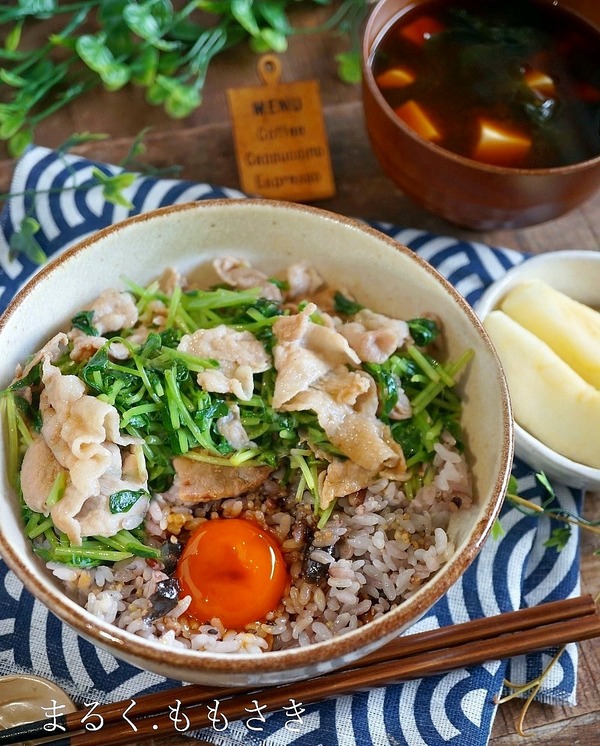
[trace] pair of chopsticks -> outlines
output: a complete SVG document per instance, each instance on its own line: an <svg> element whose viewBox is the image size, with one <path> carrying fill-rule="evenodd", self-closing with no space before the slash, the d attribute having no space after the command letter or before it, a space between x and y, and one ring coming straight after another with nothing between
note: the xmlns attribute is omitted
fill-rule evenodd
<svg viewBox="0 0 600 746"><path fill-rule="evenodd" d="M269 687L246 689L189 685L138 697L132 706L132 699L97 707L90 722L99 723L98 715L103 718L102 728L95 732L87 730L82 722L87 712L79 711L0 732L0 746L41 738L54 746L94 746L101 742L117 746L181 732L182 724L189 724L190 731L214 724L215 699L218 703L218 717L232 721L257 716L257 704L266 713L289 707L292 701L304 705L357 691L436 674L539 650L551 648L600 636L600 617L593 597L586 595L397 638L378 650L340 670L304 681ZM49 722L59 725L65 730L55 729L49 741ZM179 730L175 730L174 718L177 713ZM176 714L173 708L180 703Z"/></svg>

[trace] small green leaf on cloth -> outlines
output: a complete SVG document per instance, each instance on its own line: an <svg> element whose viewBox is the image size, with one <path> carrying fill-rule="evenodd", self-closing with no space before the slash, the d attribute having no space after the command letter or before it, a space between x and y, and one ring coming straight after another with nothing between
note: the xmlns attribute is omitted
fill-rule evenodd
<svg viewBox="0 0 600 746"><path fill-rule="evenodd" d="M493 525L492 524L491 535L492 539L497 540L501 539L506 533L504 529L501 524L499 519L496 519Z"/></svg>
<svg viewBox="0 0 600 746"><path fill-rule="evenodd" d="M567 544L570 538L572 532L570 526L562 526L556 528L552 531L549 539L544 542L544 546L549 547L555 547L557 551L561 551Z"/></svg>
<svg viewBox="0 0 600 746"><path fill-rule="evenodd" d="M96 167L91 170L93 176L101 187L104 198L112 204L122 206L129 209L133 208L133 203L124 195L123 190L131 186L137 177L136 173L126 172L114 175L108 175Z"/></svg>
<svg viewBox="0 0 600 746"><path fill-rule="evenodd" d="M35 235L40 229L40 224L34 218L26 216L20 223L19 230L11 235L9 244L10 248L10 257L13 259L21 254L25 256L31 261L41 266L47 261L47 257L42 248Z"/></svg>

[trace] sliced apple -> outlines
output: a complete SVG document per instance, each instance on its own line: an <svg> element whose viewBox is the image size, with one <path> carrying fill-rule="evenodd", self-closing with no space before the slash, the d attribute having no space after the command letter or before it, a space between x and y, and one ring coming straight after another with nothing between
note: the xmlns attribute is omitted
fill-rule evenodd
<svg viewBox="0 0 600 746"><path fill-rule="evenodd" d="M388 69L376 77L376 82L379 87L383 89L402 88L407 86L413 83L415 79L415 75L408 68L402 67L394 67Z"/></svg>
<svg viewBox="0 0 600 746"><path fill-rule="evenodd" d="M558 291L543 281L535 279L521 283L508 292L499 307L514 320L530 331L547 344L563 360L588 383L600 389L600 313Z"/></svg>
<svg viewBox="0 0 600 746"><path fill-rule="evenodd" d="M577 374L544 342L500 310L495 310L485 318L484 324L497 351L505 372L512 401L515 419L525 430L552 449L572 460L600 469L600 393Z"/></svg>
<svg viewBox="0 0 600 746"><path fill-rule="evenodd" d="M529 136L517 130L507 127L503 124L481 117L478 122L479 128L478 139L473 154L473 159L486 163L495 165L510 166L518 165L525 157L531 148L532 141Z"/></svg>
<svg viewBox="0 0 600 746"><path fill-rule="evenodd" d="M419 135L426 140L435 142L441 140L441 134L440 132L430 117L420 104L413 100L409 100L395 109L396 114L410 127Z"/></svg>

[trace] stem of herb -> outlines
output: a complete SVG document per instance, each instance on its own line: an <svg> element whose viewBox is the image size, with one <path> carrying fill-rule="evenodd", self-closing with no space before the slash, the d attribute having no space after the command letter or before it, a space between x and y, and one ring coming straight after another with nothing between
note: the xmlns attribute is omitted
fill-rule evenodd
<svg viewBox="0 0 600 746"><path fill-rule="evenodd" d="M68 478L66 471L62 471L56 476L49 494L45 501L47 508L53 507L63 496L67 484Z"/></svg>
<svg viewBox="0 0 600 746"><path fill-rule="evenodd" d="M7 393L1 398L2 412L6 430L7 470L9 481L12 487L16 489L19 482L20 461L19 454L19 429L17 423L17 411L14 394Z"/></svg>
<svg viewBox="0 0 600 746"><path fill-rule="evenodd" d="M165 371L165 379L167 386L167 398L169 402L169 409L174 413L176 412L181 419L185 424L199 445L212 453L216 452L212 442L207 438L194 421L189 412L182 399L180 390L177 385L175 371L172 369Z"/></svg>
<svg viewBox="0 0 600 746"><path fill-rule="evenodd" d="M413 399L411 403L413 414L417 414L427 407L442 391L447 385L441 380L439 381L432 381ZM470 361L474 354L472 348L462 353L458 359L445 365L445 373L453 380L459 371Z"/></svg>
<svg viewBox="0 0 600 746"><path fill-rule="evenodd" d="M115 551L98 548L83 548L58 546L53 550L56 558L63 561L75 557L85 558L102 562L115 562L132 557L132 553L123 551Z"/></svg>
<svg viewBox="0 0 600 746"><path fill-rule="evenodd" d="M600 534L600 526L592 524L584 520L579 519L553 511L549 511L545 508L538 505L532 502L512 493L508 493L507 498L512 502L535 513L541 514L546 513L552 518L562 522L577 526L596 534Z"/></svg>
<svg viewBox="0 0 600 746"><path fill-rule="evenodd" d="M27 534L30 539L33 539L42 534L53 527L53 520L49 517L44 520L37 523L33 529Z"/></svg>

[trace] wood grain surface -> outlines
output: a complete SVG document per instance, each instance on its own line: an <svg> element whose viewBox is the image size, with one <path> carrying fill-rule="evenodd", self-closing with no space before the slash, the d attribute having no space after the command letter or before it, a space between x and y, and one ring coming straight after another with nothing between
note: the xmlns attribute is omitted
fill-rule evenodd
<svg viewBox="0 0 600 746"><path fill-rule="evenodd" d="M303 34L292 38L288 51L280 56L283 81L315 80L319 83L336 187L335 196L312 204L346 215L373 219L535 253L565 249L600 249L600 192L582 207L557 220L518 230L500 230L480 233L464 230L428 213L410 202L385 176L371 152L363 121L360 86L343 84L337 76L335 54L347 48L344 40L334 34ZM106 132L111 138L79 149L82 154L115 163L126 154L133 139L144 127L153 127L145 139L147 149L144 159L156 167L181 166L181 177L239 189L234 146L226 98L227 88L257 85L256 56L247 49L234 49L214 60L209 69L202 107L186 120L171 120L159 109L146 104L140 89L130 88L114 93L93 91L40 127L36 139L38 145L57 146L74 132ZM599 729L600 721L600 639L580 644L578 704L574 707L533 704L524 723L528 737L526 741L516 732L522 701L513 701L499 707L489 746L542 745L596 746L600 741ZM598 538L588 534L581 539L582 592L599 593L600 558L593 555L600 546ZM308 5L295 11L295 19L309 28L317 25L329 11ZM0 146L0 191L7 192L15 164ZM588 518L600 519L600 496L587 495L584 512ZM172 746L191 743L187 737L172 736L153 739L152 746Z"/></svg>

